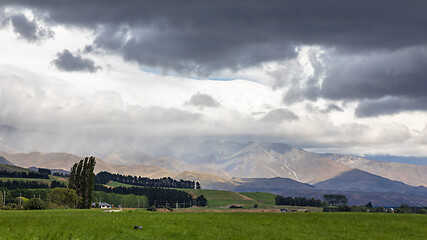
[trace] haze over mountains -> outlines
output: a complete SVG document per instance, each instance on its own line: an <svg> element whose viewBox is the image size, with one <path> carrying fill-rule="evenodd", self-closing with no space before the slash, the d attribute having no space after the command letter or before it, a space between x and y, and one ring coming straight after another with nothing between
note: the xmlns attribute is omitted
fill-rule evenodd
<svg viewBox="0 0 427 240"><path fill-rule="evenodd" d="M427 166L377 161L351 156L332 154L319 154L313 153L281 143L255 142L242 143L229 141L215 141L211 140L197 143L184 141L151 148L149 152L130 147L115 150L101 158L97 158L96 172L103 171L154 178L169 177L199 181L204 188L239 191L262 191L288 195L321 197L325 193L337 192L352 196L351 203L358 204L369 199L380 204L393 204L404 200L409 203L427 205ZM32 136L35 132L31 130L18 130L14 128L2 126L0 133L2 137L0 160L3 164L12 164L23 167L38 167L69 170L73 164L83 157L74 154L53 152L49 153L34 152L26 153L19 152L19 138L26 136ZM7 142L9 135L12 142Z"/></svg>

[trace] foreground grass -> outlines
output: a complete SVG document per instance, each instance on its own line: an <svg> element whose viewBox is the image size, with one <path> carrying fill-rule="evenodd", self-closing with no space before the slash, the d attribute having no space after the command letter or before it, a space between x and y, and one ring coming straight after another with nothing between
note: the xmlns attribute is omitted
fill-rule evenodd
<svg viewBox="0 0 427 240"><path fill-rule="evenodd" d="M104 213L98 210L48 210L44 211L0 211L0 239L424 239L427 235L427 216L412 214L333 213L177 213L137 211L126 211L118 213ZM141 225L143 230L134 230L133 225Z"/></svg>

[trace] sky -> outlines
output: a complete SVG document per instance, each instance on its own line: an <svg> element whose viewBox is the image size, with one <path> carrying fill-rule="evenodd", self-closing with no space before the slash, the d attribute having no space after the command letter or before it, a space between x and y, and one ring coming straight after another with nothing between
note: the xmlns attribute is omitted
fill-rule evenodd
<svg viewBox="0 0 427 240"><path fill-rule="evenodd" d="M427 164L427 103L427 33L425 29L427 5L426 1L389 1L292 0L263 2L257 1L111 1L0 0L0 124L55 135L54 142L43 145L31 144L24 150L61 151L81 154L95 151L99 154L106 154L122 147L144 148L143 143L151 142L164 143L172 139L211 139L241 141L267 141L282 142L316 152L327 152L367 156L384 156L421 157L418 164ZM9 139L0 139L6 145Z"/></svg>

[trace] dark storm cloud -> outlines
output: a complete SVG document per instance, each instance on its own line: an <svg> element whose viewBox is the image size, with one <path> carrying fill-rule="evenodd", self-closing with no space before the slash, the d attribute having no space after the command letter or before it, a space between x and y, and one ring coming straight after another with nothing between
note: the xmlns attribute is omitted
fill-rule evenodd
<svg viewBox="0 0 427 240"><path fill-rule="evenodd" d="M64 52L60 52L56 55L58 56L52 62L57 68L63 71L68 71L70 72L75 71L88 72L92 73L97 71L101 69L101 67L95 65L95 63L93 60L84 58L78 54L74 55L68 50L66 49L62 51Z"/></svg>
<svg viewBox="0 0 427 240"><path fill-rule="evenodd" d="M337 56L329 61L327 73L320 90L322 97L337 100L355 100L360 101L355 113L356 117L370 117L393 114L405 111L415 111L419 110L426 111L427 79L427 48L423 46L421 47L411 47L389 52L378 52L367 55Z"/></svg>
<svg viewBox="0 0 427 240"><path fill-rule="evenodd" d="M33 42L53 37L54 33L48 29L41 27L38 26L35 20L31 20L31 21L23 14L22 13L18 13L10 16L5 17L5 19L8 19L12 25L14 32L16 32L20 36L28 41Z"/></svg>
<svg viewBox="0 0 427 240"><path fill-rule="evenodd" d="M418 111L416 110L427 111L427 97L419 98L412 98L410 99L406 98L390 97L377 100L368 100L360 102L357 107L355 113L357 117L372 117L384 115L388 115L398 113L404 111Z"/></svg>
<svg viewBox="0 0 427 240"><path fill-rule="evenodd" d="M200 93L196 93L196 94L192 96L190 100L187 103L186 101L186 105L190 105L202 108L205 107L219 107L220 105L213 97L207 94Z"/></svg>
<svg viewBox="0 0 427 240"><path fill-rule="evenodd" d="M146 1L130 0L125 2L98 0L87 1L79 0L71 1L41 0L3 0L3 5L7 7L28 7L39 16L44 16L44 21L52 25L56 24L91 29L95 35L95 41L84 50L97 53L104 52L120 55L125 60L166 72L170 71L182 74L207 76L224 69L237 70L271 61L292 59L296 56L295 47L302 46L318 46L325 50L328 57L319 62L317 58L310 57L309 61L314 69L314 75L301 84L297 74L278 74L279 81L273 84L274 87L286 86L289 90L284 94L283 103L290 104L305 100L315 100L319 98L356 101L371 100L379 100L386 97L403 97L407 99L416 99L426 94L427 88L426 52L427 34L424 27L427 20L427 2L423 0L405 1L401 0L355 1L329 0L296 0L260 2L255 0L241 1ZM403 110L414 110L405 106L397 108ZM363 102L359 107L366 106L367 102ZM33 28L28 24L29 34Z"/></svg>
<svg viewBox="0 0 427 240"><path fill-rule="evenodd" d="M412 46L414 47L401 48L396 50L380 51L379 50L368 53L360 54L345 54L334 51L332 51L321 58L324 64L323 69L314 67L314 74L303 84L295 80L288 84L290 87L284 96L284 103L291 103L304 100L315 100L320 97L333 100L356 101L360 103L355 113L357 117L370 117L380 115L394 114L403 111L408 111L427 110L420 102L424 102L424 98L427 94L427 46ZM301 71L292 69L285 69L288 75L294 71ZM324 75L323 81L321 81L322 75Z"/></svg>
<svg viewBox="0 0 427 240"><path fill-rule="evenodd" d="M285 109L274 109L269 112L260 119L261 122L276 123L280 123L286 121L291 121L298 120L299 118L296 114L289 110Z"/></svg>
<svg viewBox="0 0 427 240"><path fill-rule="evenodd" d="M337 56L328 62L328 73L322 85L322 93L324 97L335 99L376 99L388 96L415 97L422 97L427 95L427 47L412 47L390 52L377 52L369 55Z"/></svg>
<svg viewBox="0 0 427 240"><path fill-rule="evenodd" d="M374 49L395 49L408 46L425 44L427 37L425 26L427 18L425 1L393 1L383 0L377 1L305 0L271 1L267 3L258 1L163 1L128 1L124 2L95 0L91 1L76 0L72 1L38 0L4 0L5 4L11 6L22 6L31 8L49 16L48 22L93 29L97 35L93 46L122 55L126 59L144 65L180 72L188 72L204 74L227 68L234 69L256 65L263 62L295 57L294 47L298 45L316 45L335 48L343 52L370 51Z"/></svg>

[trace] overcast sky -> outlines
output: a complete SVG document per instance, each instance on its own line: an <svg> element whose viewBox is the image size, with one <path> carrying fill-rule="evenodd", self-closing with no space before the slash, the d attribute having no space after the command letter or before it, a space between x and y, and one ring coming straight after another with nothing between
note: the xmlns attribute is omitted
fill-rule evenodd
<svg viewBox="0 0 427 240"><path fill-rule="evenodd" d="M279 141L314 151L364 155L427 156L427 30L427 3L423 1L392 1L388 0L368 1L317 0L257 1L117 1L0 0L0 124L7 124L18 128L49 132L63 136L64 141L76 141L51 150L87 152L89 144L81 139L95 139L102 146L138 145L143 139L164 139L183 138ZM105 147L97 151L108 151L109 147Z"/></svg>

